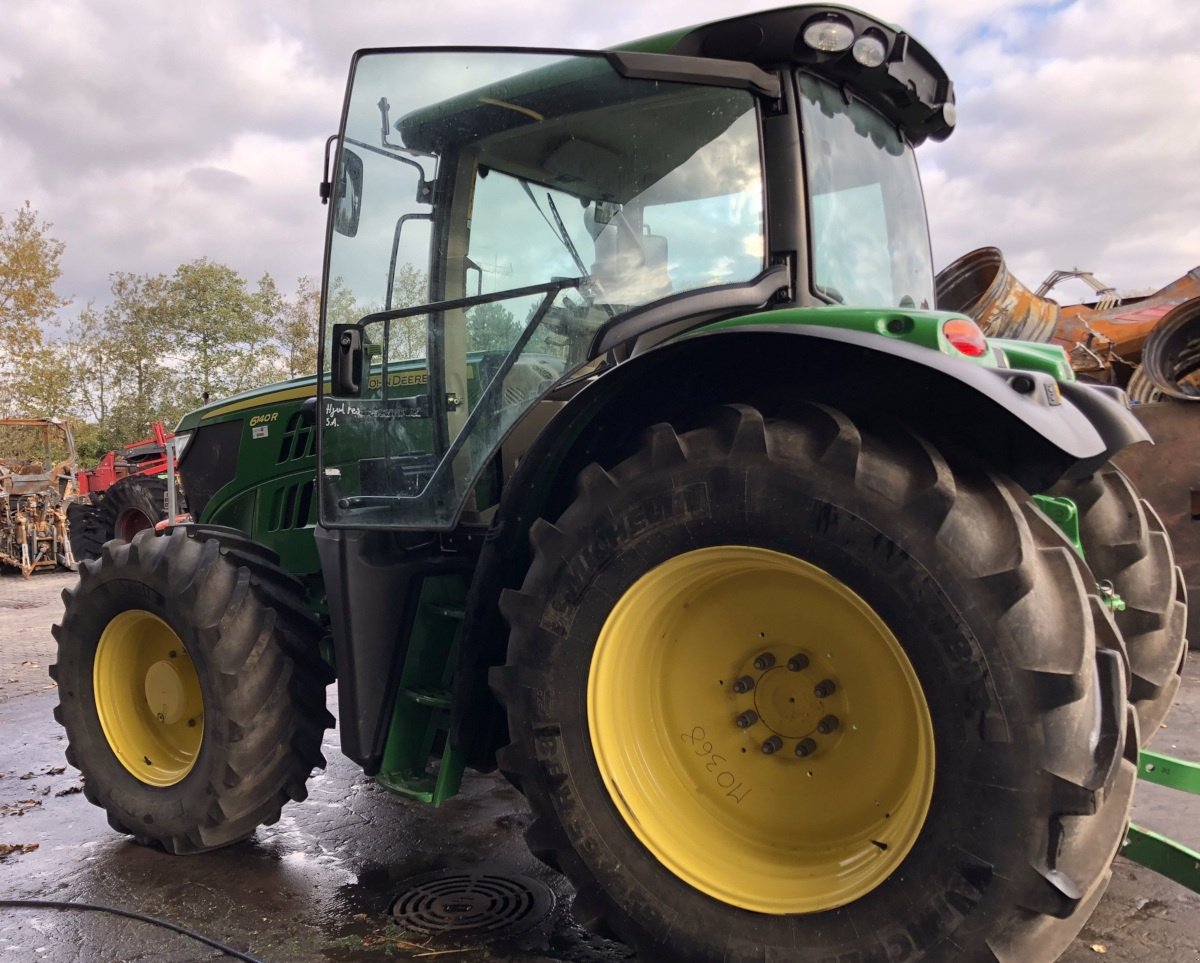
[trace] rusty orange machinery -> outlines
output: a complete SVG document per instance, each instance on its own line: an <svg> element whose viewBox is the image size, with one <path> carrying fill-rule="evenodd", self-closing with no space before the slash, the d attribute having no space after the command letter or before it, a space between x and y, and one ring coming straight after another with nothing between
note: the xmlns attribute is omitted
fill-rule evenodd
<svg viewBox="0 0 1200 963"><path fill-rule="evenodd" d="M1164 397L1200 402L1200 266L1145 298L1119 299L1113 289L1104 287L1087 271L1057 271L1034 293L1008 272L1002 253L992 246L965 254L937 274L937 302L940 309L968 313L989 336L1061 343L1071 356L1073 368L1081 377L1125 386L1134 402L1149 402ZM1080 277L1097 289L1097 303L1063 306L1044 296L1054 282L1067 277Z"/></svg>
<svg viewBox="0 0 1200 963"><path fill-rule="evenodd" d="M938 307L971 315L989 336L1059 342L1067 351L1080 378L1123 386L1156 444L1149 450L1140 445L1119 454L1115 460L1155 509L1171 538L1191 598L1200 598L1200 403L1200 341L1200 266L1146 297L1122 299L1085 271L1057 271L1034 293L1009 274L1000 250L983 247L959 258L937 275ZM1063 307L1044 296L1057 280L1077 276L1097 290L1097 303ZM1187 633L1194 647L1200 647L1200 605L1192 604Z"/></svg>
<svg viewBox="0 0 1200 963"><path fill-rule="evenodd" d="M51 418L0 418L0 435L7 450L0 455L0 566L17 567L26 578L34 571L62 566L73 570L75 563L69 541L65 507L78 499L76 487L76 455L72 433L67 423Z"/></svg>

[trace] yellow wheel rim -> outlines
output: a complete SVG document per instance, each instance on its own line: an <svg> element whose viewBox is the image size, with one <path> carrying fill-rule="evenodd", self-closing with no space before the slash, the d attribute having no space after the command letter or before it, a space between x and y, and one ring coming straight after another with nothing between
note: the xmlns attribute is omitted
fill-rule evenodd
<svg viewBox="0 0 1200 963"><path fill-rule="evenodd" d="M927 815L934 781L934 732L920 683L898 640L864 600L825 571L792 556L758 548L727 546L692 551L665 562L640 578L618 601L602 628L592 660L587 703L591 741L600 773L627 826L665 867L691 886L725 903L769 914L813 913L847 904L870 892L895 871L914 845Z"/></svg>
<svg viewBox="0 0 1200 963"><path fill-rule="evenodd" d="M200 749L203 733L203 698L199 678L186 649L173 629L159 617L145 610L127 610L111 620L101 634L94 661L93 678L96 708L106 740L119 761L135 777L150 786L165 787L179 783L191 771Z"/></svg>

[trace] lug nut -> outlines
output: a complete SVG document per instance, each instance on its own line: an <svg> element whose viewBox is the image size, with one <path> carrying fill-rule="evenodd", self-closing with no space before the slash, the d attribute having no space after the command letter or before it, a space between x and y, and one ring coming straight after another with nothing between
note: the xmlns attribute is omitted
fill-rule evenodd
<svg viewBox="0 0 1200 963"><path fill-rule="evenodd" d="M758 720L758 714L752 710L747 710L739 715L735 720L735 724L738 728L745 729L755 724Z"/></svg>
<svg viewBox="0 0 1200 963"><path fill-rule="evenodd" d="M818 698L825 698L833 694L836 690L836 686L834 682L828 678L818 683L814 688L814 695Z"/></svg>
<svg viewBox="0 0 1200 963"><path fill-rule="evenodd" d="M756 670L763 671L769 669L775 665L776 659L772 653L768 652L764 652L754 660L753 665Z"/></svg>
<svg viewBox="0 0 1200 963"><path fill-rule="evenodd" d="M833 715L827 715L818 722L817 729L822 734L828 734L837 730L840 724L839 719Z"/></svg>
<svg viewBox="0 0 1200 963"><path fill-rule="evenodd" d="M813 754L817 748L817 744L812 738L805 738L798 743L795 749L796 757L805 758Z"/></svg>
<svg viewBox="0 0 1200 963"><path fill-rule="evenodd" d="M796 672L802 671L808 667L809 663L809 657L802 653L798 653L789 659L787 663L787 667L789 671Z"/></svg>
<svg viewBox="0 0 1200 963"><path fill-rule="evenodd" d="M743 676L736 679L732 686L732 690L736 693L745 693L751 691L754 687L755 683L753 678L749 676Z"/></svg>
<svg viewBox="0 0 1200 963"><path fill-rule="evenodd" d="M768 755L773 754L782 748L782 739L777 735L773 735L762 743L761 750L763 753Z"/></svg>

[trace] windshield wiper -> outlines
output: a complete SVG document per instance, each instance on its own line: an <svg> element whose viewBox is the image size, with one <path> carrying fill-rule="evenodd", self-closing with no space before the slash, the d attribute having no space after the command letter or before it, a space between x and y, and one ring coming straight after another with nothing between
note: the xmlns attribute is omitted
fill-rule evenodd
<svg viewBox="0 0 1200 963"><path fill-rule="evenodd" d="M579 254L578 250L567 232L565 225L552 196L547 192L547 201L562 241L575 263L581 275L587 275L587 270Z"/></svg>
<svg viewBox="0 0 1200 963"><path fill-rule="evenodd" d="M567 230L552 195L547 193L546 198L554 220L553 224L536 201L528 180L518 178L519 183L535 208L570 255L580 273L581 288L586 289L594 285L594 280L591 276ZM610 304L601 303L600 306L611 319L617 310Z"/></svg>

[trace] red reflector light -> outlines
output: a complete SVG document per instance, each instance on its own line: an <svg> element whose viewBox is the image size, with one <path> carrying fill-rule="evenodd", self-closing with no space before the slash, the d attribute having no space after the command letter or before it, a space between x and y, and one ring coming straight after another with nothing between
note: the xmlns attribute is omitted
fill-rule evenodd
<svg viewBox="0 0 1200 963"><path fill-rule="evenodd" d="M942 332L949 343L961 353L969 357L981 357L986 354L988 348L986 339L982 331L975 322L964 318L952 318L943 324Z"/></svg>

